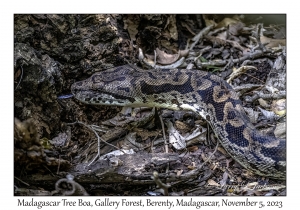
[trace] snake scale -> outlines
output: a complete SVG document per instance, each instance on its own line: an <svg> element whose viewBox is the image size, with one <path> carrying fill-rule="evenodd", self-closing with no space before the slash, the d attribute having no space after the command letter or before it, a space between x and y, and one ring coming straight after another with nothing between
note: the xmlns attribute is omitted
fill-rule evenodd
<svg viewBox="0 0 300 210"><path fill-rule="evenodd" d="M230 156L248 170L259 175L276 179L286 179L286 144L285 139L279 139L274 137L261 134L251 123L244 110L236 92L232 88L229 84L219 77L204 71L180 69L144 70L138 68L132 65L125 65L96 73L89 78L83 81L75 82L71 88L73 95L80 101L88 104L103 105L132 106L130 107L155 107L166 108L176 110L191 110L195 112L205 119L209 123L220 142Z"/></svg>

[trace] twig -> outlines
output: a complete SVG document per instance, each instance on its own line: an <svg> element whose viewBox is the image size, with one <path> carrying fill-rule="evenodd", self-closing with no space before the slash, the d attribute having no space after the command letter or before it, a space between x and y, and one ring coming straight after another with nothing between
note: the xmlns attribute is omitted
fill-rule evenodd
<svg viewBox="0 0 300 210"><path fill-rule="evenodd" d="M45 165L43 165L44 168L48 170L51 174L53 176L55 176L49 168Z"/></svg>
<svg viewBox="0 0 300 210"><path fill-rule="evenodd" d="M199 168L202 168L204 165L206 163L210 160L217 150L219 145L219 141L217 141L217 143L215 147L215 149L207 159L201 164Z"/></svg>
<svg viewBox="0 0 300 210"><path fill-rule="evenodd" d="M251 69L255 69L256 70L258 69L254 66L241 66L241 67L232 72L230 76L227 80L227 83L230 83L233 79L242 74L247 73L245 72Z"/></svg>
<svg viewBox="0 0 300 210"><path fill-rule="evenodd" d="M77 124L77 123L85 126L94 132L97 137L98 145L98 149L97 154L93 159L88 165L89 167L96 159L96 158L100 157L100 143L101 141L110 146L112 146L112 147L117 149L118 151L119 149L119 148L101 139L97 132L93 129L93 127L82 122L78 121L77 122L71 123L67 123L67 125L72 125ZM121 151L125 154L122 150L119 151Z"/></svg>
<svg viewBox="0 0 300 210"><path fill-rule="evenodd" d="M216 60L216 61L200 62L196 62L196 66L201 69L204 68L214 67L218 67L225 66L227 64L227 60Z"/></svg>
<svg viewBox="0 0 300 210"><path fill-rule="evenodd" d="M58 165L57 170L57 174L59 174L60 164L60 160L61 156L59 154Z"/></svg>
<svg viewBox="0 0 300 210"><path fill-rule="evenodd" d="M23 68L21 64L20 66L22 70L21 71L21 76L19 81L15 89L16 90L20 84L23 76Z"/></svg>
<svg viewBox="0 0 300 210"><path fill-rule="evenodd" d="M156 171L153 172L153 177L152 177L153 179L157 185L157 186L163 190L163 194L166 196L168 196L168 189L169 187L170 189L171 185L165 184L159 179L158 172Z"/></svg>
<svg viewBox="0 0 300 210"><path fill-rule="evenodd" d="M247 75L253 78L254 79L255 79L259 81L263 84L264 84L264 81L258 78L247 73L244 73Z"/></svg>
<svg viewBox="0 0 300 210"><path fill-rule="evenodd" d="M197 35L192 38L192 41L195 41L189 46L189 50L192 50L197 43L201 41L202 41L203 37L207 34L208 34L208 33L211 29L215 27L215 25L213 24L211 25L210 25L201 30Z"/></svg>
<svg viewBox="0 0 300 210"><path fill-rule="evenodd" d="M285 98L286 96L286 91L279 91L279 92L271 94L265 94L261 92L256 92L254 93L256 94L251 97L249 97L245 98L246 103L247 102L251 102L251 103L258 99L258 98L267 99L276 99Z"/></svg>
<svg viewBox="0 0 300 210"><path fill-rule="evenodd" d="M266 47L261 43L261 41L260 37L262 34L263 25L262 24L258 24L257 27L256 38L259 48L264 52L266 51Z"/></svg>
<svg viewBox="0 0 300 210"><path fill-rule="evenodd" d="M125 136L125 140L128 140L131 144L139 149L145 148L144 147L144 145L140 143L139 144L136 140L136 134L134 131L133 133L129 133L129 134Z"/></svg>
<svg viewBox="0 0 300 210"><path fill-rule="evenodd" d="M211 46L206 46L206 47L202 49L199 51L199 55L195 58L194 57L194 62L200 58L203 54L211 49Z"/></svg>
<svg viewBox="0 0 300 210"><path fill-rule="evenodd" d="M156 66L157 60L156 62L157 56L156 50L154 50L154 51L154 66Z"/></svg>
<svg viewBox="0 0 300 210"><path fill-rule="evenodd" d="M14 178L26 185L29 186L31 186L29 184L23 181L15 176L14 177Z"/></svg>
<svg viewBox="0 0 300 210"><path fill-rule="evenodd" d="M196 169L192 170L189 172L181 175L182 178L185 179L188 177L192 178L193 177L197 177L201 169L204 165L205 164L210 160L217 150L217 149L219 145L219 141L218 140L215 148L215 149L211 155L198 167Z"/></svg>
<svg viewBox="0 0 300 210"><path fill-rule="evenodd" d="M163 120L161 115L159 116L162 127L164 141L166 154L167 152L168 154L168 146L165 133L164 125Z"/></svg>

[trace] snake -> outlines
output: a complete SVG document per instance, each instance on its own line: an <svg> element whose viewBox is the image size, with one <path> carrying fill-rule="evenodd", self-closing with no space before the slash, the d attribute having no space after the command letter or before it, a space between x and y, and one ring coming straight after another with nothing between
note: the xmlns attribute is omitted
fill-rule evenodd
<svg viewBox="0 0 300 210"><path fill-rule="evenodd" d="M286 180L286 140L277 138L273 135L264 135L252 124L243 107L238 95L229 84L220 77L214 74L204 71L199 70L177 69L158 69L144 70L134 65L128 64L95 73L85 80L75 82L71 86L71 91L76 99L86 104L97 105L140 107L150 107L165 108L173 110L185 110L192 111L199 115L208 122L217 138L223 147L231 157L247 170L255 174L273 179Z"/></svg>

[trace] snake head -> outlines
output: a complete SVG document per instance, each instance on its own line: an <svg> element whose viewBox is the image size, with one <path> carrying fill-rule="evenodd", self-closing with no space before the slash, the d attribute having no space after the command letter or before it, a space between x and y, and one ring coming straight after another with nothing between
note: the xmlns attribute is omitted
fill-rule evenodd
<svg viewBox="0 0 300 210"><path fill-rule="evenodd" d="M87 104L100 105L109 105L126 106L133 103L135 101L134 96L134 90L131 90L131 86L132 76L134 72L133 69L128 66L127 68L123 66L122 68L115 68L100 72L96 73L89 78L85 80L76 82L71 86L71 91L75 98L82 102Z"/></svg>

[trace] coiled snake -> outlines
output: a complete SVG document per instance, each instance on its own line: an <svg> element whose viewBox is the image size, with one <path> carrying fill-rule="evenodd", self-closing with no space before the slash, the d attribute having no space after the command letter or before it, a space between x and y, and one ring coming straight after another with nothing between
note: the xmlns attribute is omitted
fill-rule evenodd
<svg viewBox="0 0 300 210"><path fill-rule="evenodd" d="M127 106L138 107L145 106L165 108L176 110L192 110L208 121L222 145L231 156L245 168L259 175L279 179L285 179L286 175L286 144L284 139L278 139L274 137L262 135L259 131L255 129L246 115L236 92L232 89L230 85L217 76L204 71L194 70L167 69L161 70L143 70L131 65L125 65L96 73L86 80L74 83L71 88L73 95L79 100L87 104L108 105Z"/></svg>

